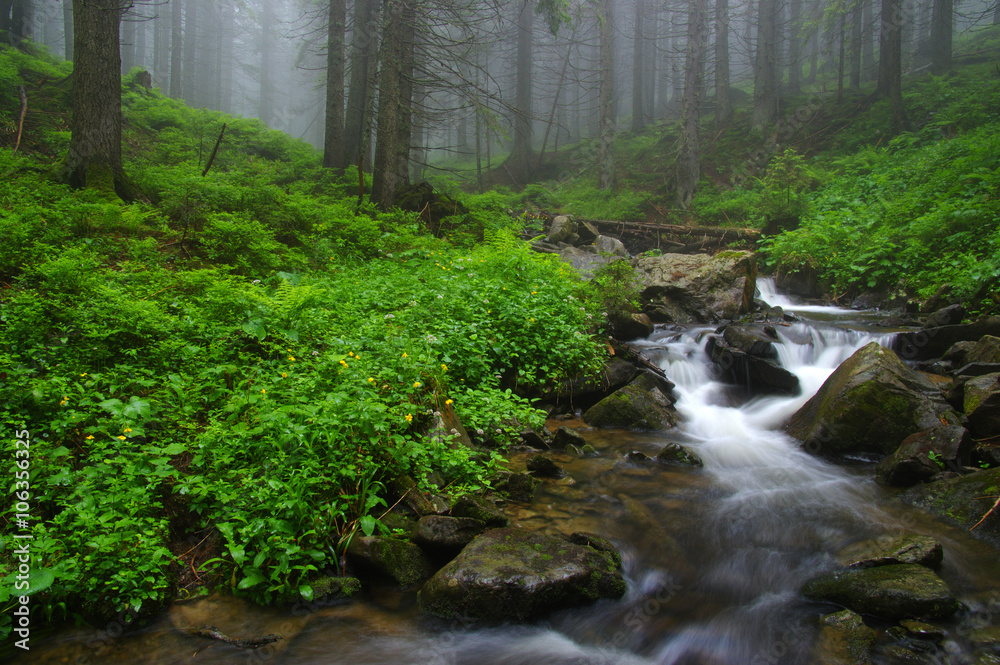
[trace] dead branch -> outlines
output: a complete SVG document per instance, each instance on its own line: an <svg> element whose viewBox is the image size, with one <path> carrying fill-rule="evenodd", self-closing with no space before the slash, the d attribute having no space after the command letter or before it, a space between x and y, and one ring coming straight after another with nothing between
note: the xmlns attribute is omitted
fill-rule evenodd
<svg viewBox="0 0 1000 665"><path fill-rule="evenodd" d="M206 176L212 165L217 154L217 152L221 144L226 127L226 123L223 123L219 136L211 153L204 170L203 169L202 177Z"/></svg>
<svg viewBox="0 0 1000 665"><path fill-rule="evenodd" d="M257 638L234 638L222 633L216 626L205 626L201 628L190 630L189 632L194 635L216 640L244 649L257 649L277 641L283 639L283 636L275 634L270 634Z"/></svg>
<svg viewBox="0 0 1000 665"><path fill-rule="evenodd" d="M25 90L23 85L19 85L18 90L21 102L21 107L16 144L13 152L16 153L19 147L22 135L24 121L27 109L27 99Z"/></svg>
<svg viewBox="0 0 1000 665"><path fill-rule="evenodd" d="M969 532L973 530L985 521L997 508L1000 504L1000 497L998 497L996 501L993 505L983 516L978 522L969 529Z"/></svg>

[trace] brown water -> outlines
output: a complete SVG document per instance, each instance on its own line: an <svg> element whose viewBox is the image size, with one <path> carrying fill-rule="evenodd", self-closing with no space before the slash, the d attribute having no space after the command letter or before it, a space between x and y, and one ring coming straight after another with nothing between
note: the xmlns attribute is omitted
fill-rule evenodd
<svg viewBox="0 0 1000 665"><path fill-rule="evenodd" d="M484 627L447 622L420 615L413 593L375 589L357 601L312 610L258 608L235 598L217 597L178 603L169 614L139 632L117 637L119 630L67 629L49 637L18 663L174 663L389 664L547 664L656 663L664 665L759 665L811 663L819 616L838 608L806 601L797 593L806 578L835 567L832 552L853 541L903 533L931 534L945 545L945 561L940 573L968 608L947 624L951 636L942 644L918 643L924 660L904 661L877 654L874 662L966 663L971 650L964 639L971 627L1000 620L987 612L1000 606L1000 562L995 551L962 532L894 502L889 491L875 485L870 462L833 465L806 454L775 429L804 399L772 398L731 405L727 388L713 382L700 350L705 330L681 335L662 332L647 342L647 350L677 383L685 426L667 434L591 430L573 422L600 454L585 458L566 451L549 453L569 474L564 479L546 481L531 503L507 506L513 524L552 533L595 532L610 538L621 547L629 590L622 600L562 612L531 626ZM827 331L782 360L812 392L841 360L869 339L862 334ZM635 450L652 456L669 441L685 442L706 461L704 470L627 462L623 456ZM187 634L185 628L212 623L229 635L258 636L276 632L285 638L266 649L247 651ZM523 470L527 452L510 455L511 470ZM879 654L893 640L882 630Z"/></svg>

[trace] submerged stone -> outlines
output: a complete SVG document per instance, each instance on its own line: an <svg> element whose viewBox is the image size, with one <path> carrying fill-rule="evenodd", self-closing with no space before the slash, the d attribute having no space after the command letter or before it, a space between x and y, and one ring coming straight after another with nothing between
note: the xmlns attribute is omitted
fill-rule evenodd
<svg viewBox="0 0 1000 665"><path fill-rule="evenodd" d="M843 566L851 568L868 568L885 565L906 564L916 564L934 568L942 563L943 551L941 544L929 536L911 535L912 536L888 537L854 543L837 552L837 559Z"/></svg>
<svg viewBox="0 0 1000 665"><path fill-rule="evenodd" d="M864 665L869 664L871 651L876 641L876 632L864 624L860 615L848 609L822 617L820 633L814 645L809 665Z"/></svg>

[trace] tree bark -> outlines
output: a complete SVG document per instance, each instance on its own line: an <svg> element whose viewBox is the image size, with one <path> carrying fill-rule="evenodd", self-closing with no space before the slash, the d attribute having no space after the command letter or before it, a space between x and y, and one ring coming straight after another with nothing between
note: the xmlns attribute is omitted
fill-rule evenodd
<svg viewBox="0 0 1000 665"><path fill-rule="evenodd" d="M517 37L515 111L513 126L513 141L511 154L508 160L508 169L520 183L529 179L532 171L532 150L531 146L532 132L532 48L533 12L532 3L525 1L521 5L517 21Z"/></svg>
<svg viewBox="0 0 1000 665"><path fill-rule="evenodd" d="M343 167L346 168L357 163L362 150L367 104L369 71L377 33L377 2L362 0L355 0L351 52L351 71L345 118Z"/></svg>
<svg viewBox="0 0 1000 665"><path fill-rule="evenodd" d="M862 21L863 17L862 10L862 0L855 0L851 10L850 51L850 61L849 88L856 91L860 89L861 82L862 60Z"/></svg>
<svg viewBox="0 0 1000 665"><path fill-rule="evenodd" d="M881 27L879 61L879 78L876 95L889 97L893 116L892 129L894 133L906 129L909 125L904 109L901 91L902 19L902 0L881 0Z"/></svg>
<svg viewBox="0 0 1000 665"><path fill-rule="evenodd" d="M200 91L196 90L196 73L199 67L198 40L199 27L198 22L199 9L197 0L185 2L184 8L183 37L183 67L182 74L183 82L182 87L184 100L190 106L196 106L200 101ZM265 8L270 5L265 2Z"/></svg>
<svg viewBox="0 0 1000 665"><path fill-rule="evenodd" d="M776 78L777 66L776 24L777 6L776 0L759 0L758 30L754 71L755 75L753 109L751 125L754 130L760 132L774 124L777 118L778 108L777 82Z"/></svg>
<svg viewBox="0 0 1000 665"><path fill-rule="evenodd" d="M950 71L952 64L952 51L954 11L953 0L933 0L933 13L931 25L931 61L933 73L940 75Z"/></svg>
<svg viewBox="0 0 1000 665"><path fill-rule="evenodd" d="M863 3L862 19L863 23L862 68L863 80L868 81L875 80L877 73L874 57L874 44L873 15L872 0L859 0Z"/></svg>
<svg viewBox="0 0 1000 665"><path fill-rule="evenodd" d="M380 54L379 99L371 201L385 211L392 208L400 181L399 163L408 154L409 144L403 144L404 115L409 115L410 99L403 100L403 79L405 52L407 47L412 48L412 38L409 44L405 44L407 30L405 24L408 19L412 22L413 9L409 4L410 0L384 0L383 17L383 36Z"/></svg>
<svg viewBox="0 0 1000 665"><path fill-rule="evenodd" d="M599 189L610 190L614 188L615 180L614 157L615 106L614 101L614 51L613 32L614 34L612 0L600 0L599 10L600 32L600 56L599 65L600 69L599 88L599 122L600 128L598 161Z"/></svg>
<svg viewBox="0 0 1000 665"><path fill-rule="evenodd" d="M702 70L701 62L704 56L707 29L706 24L706 0L689 0L684 92L682 105L683 109L680 131L678 156L676 165L677 195L677 205L685 209L689 206L696 190L700 174L700 151L698 130L699 110L702 82L699 75Z"/></svg>
<svg viewBox="0 0 1000 665"><path fill-rule="evenodd" d="M121 145L121 69L119 31L122 9L118 0L74 0L74 67L72 97L71 137L63 174L71 186L93 188L128 199L130 194L122 166Z"/></svg>
<svg viewBox="0 0 1000 665"><path fill-rule="evenodd" d="M636 0L634 20L633 47L632 113L632 121L631 128L633 132L642 132L645 128L645 98L644 54L645 40L643 34L643 26L645 10L644 0Z"/></svg>
<svg viewBox="0 0 1000 665"><path fill-rule="evenodd" d="M346 0L329 0L327 48L326 111L325 120L323 165L327 168L342 170L344 166L344 76L345 72L344 57L344 37L346 17Z"/></svg>
<svg viewBox="0 0 1000 665"><path fill-rule="evenodd" d="M715 9L715 27L716 31L715 52L715 117L717 125L721 127L728 126L732 119L733 111L729 93L730 82L729 51L729 17L728 0L716 0Z"/></svg>
<svg viewBox="0 0 1000 665"><path fill-rule="evenodd" d="M182 65L183 13L182 0L171 0L171 31L170 54L170 73L169 96L176 99L182 98Z"/></svg>

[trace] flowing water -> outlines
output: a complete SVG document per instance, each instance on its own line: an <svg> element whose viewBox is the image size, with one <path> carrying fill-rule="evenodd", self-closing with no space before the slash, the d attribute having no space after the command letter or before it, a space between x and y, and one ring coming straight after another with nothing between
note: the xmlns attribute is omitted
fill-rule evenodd
<svg viewBox="0 0 1000 665"><path fill-rule="evenodd" d="M762 298L811 321L779 327L781 364L800 378L800 396L744 398L741 392L716 381L704 348L712 330L702 327L659 330L639 345L674 381L683 424L674 431L657 433L590 430L575 422L600 455L588 458L554 450L550 455L569 473L566 479L546 483L530 504L510 505L513 524L555 533L596 532L612 538L622 549L629 591L622 600L561 612L543 623L519 627L466 626L421 616L412 593L376 589L360 601L310 612L256 608L230 598L176 606L171 614L141 632L114 639L83 629L60 631L29 662L117 662L140 663L417 663L480 664L635 663L721 665L795 664L811 662L819 616L836 608L803 600L798 592L806 578L835 567L833 552L851 542L902 533L928 533L943 542L947 556L941 574L961 598L972 606L999 598L1000 564L995 553L962 533L891 501L888 491L874 484L871 460L859 459L830 463L805 452L779 429L841 362L870 341L888 343L889 334L871 331L870 320L837 308L799 305L774 293L772 283L762 280ZM235 626L248 636L277 632L287 637L272 650L246 652L187 635L175 627L198 621ZM705 460L703 470L627 461L623 459L633 449L651 456L669 442L681 442ZM967 648L959 637L937 648L935 663L963 663ZM511 456L511 469L522 470L527 452ZM898 662L878 655L876 663Z"/></svg>

